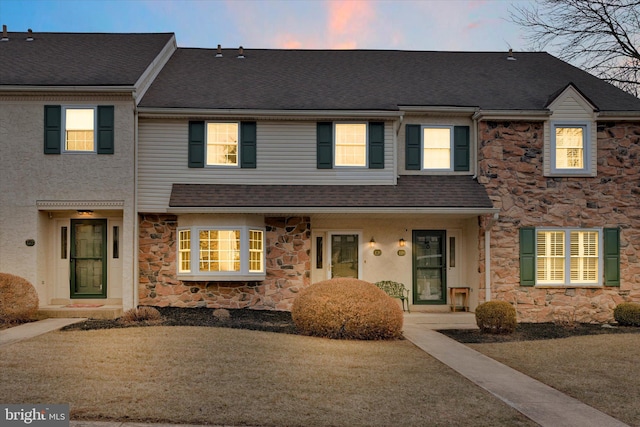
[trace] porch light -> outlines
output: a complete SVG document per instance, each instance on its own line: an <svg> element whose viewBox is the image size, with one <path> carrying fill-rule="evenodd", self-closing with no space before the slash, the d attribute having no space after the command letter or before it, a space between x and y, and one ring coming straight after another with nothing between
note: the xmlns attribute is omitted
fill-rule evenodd
<svg viewBox="0 0 640 427"><path fill-rule="evenodd" d="M374 238L373 236L369 242L369 246L372 248L375 247L375 243L376 243Z"/></svg>
<svg viewBox="0 0 640 427"><path fill-rule="evenodd" d="M406 243L404 239L402 238L400 238L398 242L399 246L400 247L404 247Z"/></svg>

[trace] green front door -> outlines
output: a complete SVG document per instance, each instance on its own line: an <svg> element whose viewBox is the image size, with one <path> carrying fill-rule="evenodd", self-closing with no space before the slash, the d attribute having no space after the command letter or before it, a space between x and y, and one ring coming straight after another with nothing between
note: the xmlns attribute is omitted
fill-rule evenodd
<svg viewBox="0 0 640 427"><path fill-rule="evenodd" d="M413 230L413 304L446 304L446 279L445 244L446 232L443 230Z"/></svg>
<svg viewBox="0 0 640 427"><path fill-rule="evenodd" d="M79 220L71 219L71 228L70 269L70 298L106 298L107 292L106 280L107 276L106 239L107 219L85 219Z"/></svg>

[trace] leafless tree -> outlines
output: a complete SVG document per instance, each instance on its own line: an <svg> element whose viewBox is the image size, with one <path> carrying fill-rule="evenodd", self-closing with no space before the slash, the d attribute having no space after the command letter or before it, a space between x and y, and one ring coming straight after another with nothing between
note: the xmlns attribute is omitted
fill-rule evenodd
<svg viewBox="0 0 640 427"><path fill-rule="evenodd" d="M546 50L562 59L603 79L640 98L640 0L537 0L535 4L513 5L510 14L510 20L527 30L527 39L534 50Z"/></svg>

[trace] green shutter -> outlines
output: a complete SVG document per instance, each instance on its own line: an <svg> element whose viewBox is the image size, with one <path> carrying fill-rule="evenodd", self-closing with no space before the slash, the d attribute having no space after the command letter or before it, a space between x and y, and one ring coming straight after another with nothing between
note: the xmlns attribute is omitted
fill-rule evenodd
<svg viewBox="0 0 640 427"><path fill-rule="evenodd" d="M522 227L519 232L520 242L520 286L534 286L535 284L536 247L535 242L535 228L529 227Z"/></svg>
<svg viewBox="0 0 640 427"><path fill-rule="evenodd" d="M189 121L188 144L188 168L203 168L205 163L205 128L204 121Z"/></svg>
<svg viewBox="0 0 640 427"><path fill-rule="evenodd" d="M256 146L256 122L241 122L240 139L240 156L241 168L256 168L257 161L256 156L257 147Z"/></svg>
<svg viewBox="0 0 640 427"><path fill-rule="evenodd" d="M420 125L406 125L405 130L405 166L406 170L421 170L421 138Z"/></svg>
<svg viewBox="0 0 640 427"><path fill-rule="evenodd" d="M331 169L333 165L333 124L330 122L317 122L317 169Z"/></svg>
<svg viewBox="0 0 640 427"><path fill-rule="evenodd" d="M470 171L470 128L467 126L454 126L454 171Z"/></svg>
<svg viewBox="0 0 640 427"><path fill-rule="evenodd" d="M61 149L62 134L61 129L61 106L57 105L44 105L44 154L61 154Z"/></svg>
<svg viewBox="0 0 640 427"><path fill-rule="evenodd" d="M605 286L620 287L620 232L618 228L606 228L603 230L604 234L604 272Z"/></svg>
<svg viewBox="0 0 640 427"><path fill-rule="evenodd" d="M368 143L369 155L369 168L374 169L384 169L384 132L385 126L384 122L371 122L369 125L369 139Z"/></svg>
<svg viewBox="0 0 640 427"><path fill-rule="evenodd" d="M114 106L98 106L97 113L98 113L97 124L97 154L114 154Z"/></svg>

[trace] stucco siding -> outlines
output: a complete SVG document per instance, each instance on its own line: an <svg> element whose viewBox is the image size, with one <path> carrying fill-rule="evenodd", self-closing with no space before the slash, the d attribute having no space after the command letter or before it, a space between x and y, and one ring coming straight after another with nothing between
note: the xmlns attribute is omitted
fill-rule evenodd
<svg viewBox="0 0 640 427"><path fill-rule="evenodd" d="M63 287L68 294L68 283L58 283L52 270L53 256L51 242L55 232L49 223L53 217L46 212L54 211L69 218L77 214L76 210L88 202L117 201L118 206L108 213L124 219L123 230L122 255L125 260L120 278L112 278L119 294L130 294L129 301L133 305L134 250L132 237L134 233L135 158L133 101L125 96L84 96L80 97L62 96L0 96L0 125L3 138L0 147L0 215L2 219L0 226L0 270L24 277L37 287L42 305L59 292L53 287ZM43 146L44 124L44 105L66 105L81 106L114 105L115 153L111 154L82 153L44 154ZM52 203L61 202L63 207L38 207L39 202ZM35 239L35 246L25 245L27 239Z"/></svg>
<svg viewBox="0 0 640 427"><path fill-rule="evenodd" d="M161 121L141 119L139 125L139 200L138 207L140 212L167 212L172 183L268 184L303 184L320 185L361 184L385 184L390 185L395 183L395 137L392 124L388 122L385 127L385 169L350 168L316 169L316 122L298 121L257 121L257 167L253 169L244 169L237 167L217 167L189 168L187 160L188 150L188 121Z"/></svg>

